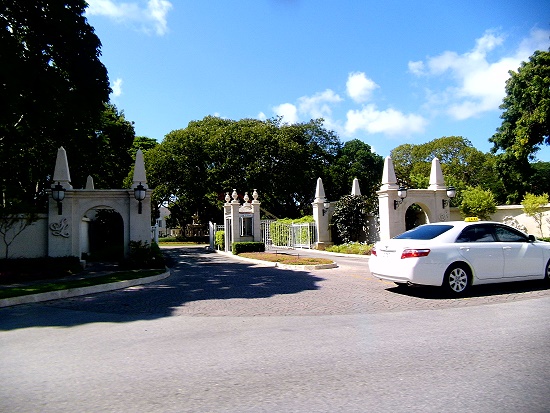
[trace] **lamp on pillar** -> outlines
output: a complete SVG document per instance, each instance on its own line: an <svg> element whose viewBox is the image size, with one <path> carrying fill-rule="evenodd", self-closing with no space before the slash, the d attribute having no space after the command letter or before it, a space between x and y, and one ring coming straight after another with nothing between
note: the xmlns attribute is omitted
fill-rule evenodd
<svg viewBox="0 0 550 413"><path fill-rule="evenodd" d="M327 213L329 208L330 208L330 202L329 202L325 200L324 204L323 202L323 207L322 212L323 216Z"/></svg>
<svg viewBox="0 0 550 413"><path fill-rule="evenodd" d="M450 198L451 199L455 197L456 195L456 190L454 186L449 186L446 192L449 199L449 200L445 199L442 199L442 208L444 209L448 206L450 205Z"/></svg>
<svg viewBox="0 0 550 413"><path fill-rule="evenodd" d="M145 199L146 195L146 190L140 181L140 183L134 189L134 195L135 199L139 201L138 208L138 214L142 214L142 201Z"/></svg>
<svg viewBox="0 0 550 413"><path fill-rule="evenodd" d="M400 204L404 202L403 201L407 196L407 188L404 186L400 186L397 192L398 197L401 199L400 201L394 200L394 209L397 209Z"/></svg>
<svg viewBox="0 0 550 413"><path fill-rule="evenodd" d="M52 192L52 198L57 202L58 210L58 215L62 215L62 200L64 199L65 195L65 189L59 182L53 187Z"/></svg>

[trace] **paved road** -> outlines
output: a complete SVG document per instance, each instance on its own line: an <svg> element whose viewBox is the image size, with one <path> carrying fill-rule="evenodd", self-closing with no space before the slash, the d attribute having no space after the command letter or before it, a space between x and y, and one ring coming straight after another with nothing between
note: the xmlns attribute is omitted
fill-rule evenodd
<svg viewBox="0 0 550 413"><path fill-rule="evenodd" d="M336 259L341 265L336 269L307 272L262 267L198 249L185 248L168 250L175 267L172 277L154 284L112 292L0 310L0 412L144 411L151 412L364 412L550 412L550 291L539 283L483 287L464 299L449 299L436 289L420 288L401 290L369 276L364 258Z"/></svg>

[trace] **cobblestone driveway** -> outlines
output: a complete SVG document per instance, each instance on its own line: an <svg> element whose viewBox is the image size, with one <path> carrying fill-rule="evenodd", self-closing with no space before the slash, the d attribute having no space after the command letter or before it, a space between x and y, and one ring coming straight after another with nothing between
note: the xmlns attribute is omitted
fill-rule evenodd
<svg viewBox="0 0 550 413"><path fill-rule="evenodd" d="M333 257L338 264L339 268L310 271L286 270L254 264L223 255L207 252L202 248L183 248L165 249L172 262L172 276L159 282L117 291L49 302L44 305L77 310L151 316L280 316L305 315L356 314L485 305L500 302L531 299L550 295L550 287L542 282L526 282L474 287L468 297L456 299L446 297L440 289L424 287L406 288L396 288L394 284L377 280L369 274L366 260Z"/></svg>

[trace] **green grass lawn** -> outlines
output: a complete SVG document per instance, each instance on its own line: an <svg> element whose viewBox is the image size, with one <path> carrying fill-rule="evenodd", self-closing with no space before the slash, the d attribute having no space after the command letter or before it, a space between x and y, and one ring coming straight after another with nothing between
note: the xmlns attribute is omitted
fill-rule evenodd
<svg viewBox="0 0 550 413"><path fill-rule="evenodd" d="M96 277L90 277L82 279L68 280L62 280L55 282L51 280L34 284L22 286L8 286L0 288L0 299L9 298L33 294L84 287L88 286L104 284L152 276L164 273L166 269L154 269L152 270L137 270L120 272Z"/></svg>
<svg viewBox="0 0 550 413"><path fill-rule="evenodd" d="M283 264L294 265L310 265L331 264L334 262L329 259L324 258L302 257L296 255L284 254L263 253L259 252L253 253L242 253L238 256L254 259L271 262L275 262Z"/></svg>

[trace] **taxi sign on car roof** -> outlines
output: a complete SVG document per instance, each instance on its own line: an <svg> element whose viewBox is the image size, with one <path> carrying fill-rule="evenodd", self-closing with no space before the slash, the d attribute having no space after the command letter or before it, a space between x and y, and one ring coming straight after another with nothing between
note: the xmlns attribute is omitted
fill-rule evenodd
<svg viewBox="0 0 550 413"><path fill-rule="evenodd" d="M477 217L467 217L463 220L466 222L478 222L479 220L479 218Z"/></svg>

